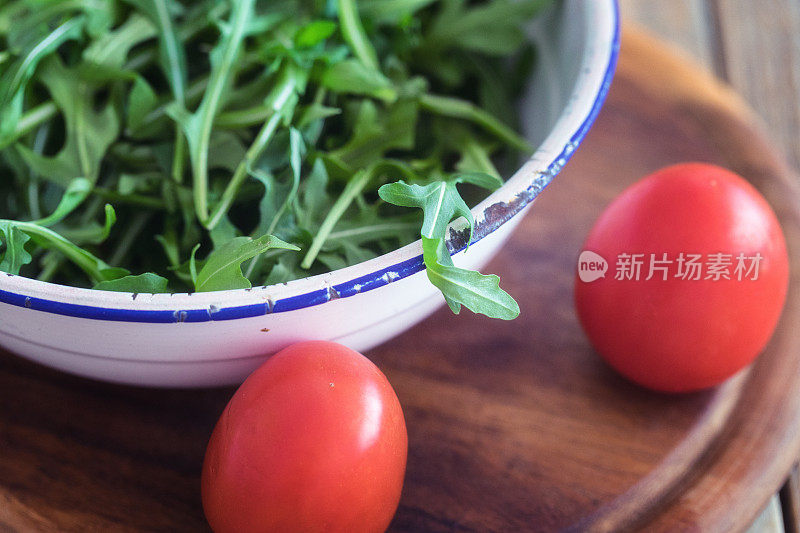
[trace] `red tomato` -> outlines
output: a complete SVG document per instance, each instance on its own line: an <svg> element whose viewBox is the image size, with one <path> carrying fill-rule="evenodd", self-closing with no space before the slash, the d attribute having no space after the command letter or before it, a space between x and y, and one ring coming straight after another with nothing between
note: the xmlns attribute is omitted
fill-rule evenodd
<svg viewBox="0 0 800 533"><path fill-rule="evenodd" d="M579 320L595 348L611 366L636 383L661 391L692 391L716 385L749 364L765 346L776 325L786 297L789 270L786 246L777 218L763 197L747 182L731 172L709 164L689 163L664 168L628 188L608 206L589 234L583 250L595 252L608 262L608 273L593 281L581 281L579 274L575 282L575 299ZM633 274L641 260L639 280ZM585 262L579 270L597 267Z"/></svg>
<svg viewBox="0 0 800 533"><path fill-rule="evenodd" d="M206 453L202 475L202 500L207 519L216 532L322 531L373 532L385 530L397 508L403 483L407 454L407 434L401 406L389 382L376 366L359 353L333 342L316 341L295 344L274 355L252 374L234 394L213 431Z"/></svg>

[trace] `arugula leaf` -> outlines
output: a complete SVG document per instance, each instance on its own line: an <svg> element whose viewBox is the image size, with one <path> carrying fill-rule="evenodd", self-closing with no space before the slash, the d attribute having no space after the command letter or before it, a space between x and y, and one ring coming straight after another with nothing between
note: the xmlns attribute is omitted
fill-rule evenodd
<svg viewBox="0 0 800 533"><path fill-rule="evenodd" d="M236 237L241 236L241 233L238 229L227 217L223 217L218 225L209 231L209 236L215 249L223 246Z"/></svg>
<svg viewBox="0 0 800 533"><path fill-rule="evenodd" d="M83 270L90 278L96 282L113 279L129 273L126 269L112 268L106 263L89 252L81 248L54 231L34 223L4 220L0 219L0 228L7 228L2 231L7 235L11 235L10 227L27 234L34 241L44 248L59 251ZM17 249L15 253L24 259L24 255ZM19 246L19 237L15 245ZM15 264L20 264L18 259Z"/></svg>
<svg viewBox="0 0 800 533"><path fill-rule="evenodd" d="M197 270L199 262L196 259L196 253L200 247L200 243L198 243L191 249L190 257L188 263L188 267L191 281L192 285L196 287L198 278L198 274ZM202 264L200 266L202 269Z"/></svg>
<svg viewBox="0 0 800 533"><path fill-rule="evenodd" d="M397 149L412 149L415 143L418 108L418 103L410 99L403 99L398 101L386 111L380 111L372 101L366 100L361 103L353 129L353 136L340 148L329 153L329 157L344 165L352 174L354 169L364 168L373 162L382 158L387 151Z"/></svg>
<svg viewBox="0 0 800 533"><path fill-rule="evenodd" d="M209 144L209 168L218 168L233 172L240 164L244 157L246 157L246 148L243 144L241 139L234 133L222 130L213 132Z"/></svg>
<svg viewBox="0 0 800 533"><path fill-rule="evenodd" d="M483 142L468 134L461 136L455 131L451 130L453 137L458 139L458 144L457 149L460 154L460 158L455 166L456 170L463 172L476 171L489 175L502 182L500 174L491 159L492 147L490 143Z"/></svg>
<svg viewBox="0 0 800 533"><path fill-rule="evenodd" d="M384 185L379 190L379 195L384 201L404 207L417 207L423 210L424 218L422 228L423 256L429 281L441 290L452 311L458 313L462 304L476 313L481 313L493 318L514 319L519 313L519 308L513 298L499 288L499 278L455 267L445 244L445 238L448 225L454 218L465 217L469 227L471 241L474 222L472 214L456 188L456 184L467 182L486 188L495 188L501 184L499 178L481 173L456 174L445 180L423 185L409 185L402 181Z"/></svg>
<svg viewBox="0 0 800 533"><path fill-rule="evenodd" d="M301 264L301 268L308 269L311 265L336 224L355 198L366 186L369 181L373 176L373 169L360 171L350 180L340 196L333 205L319 229L312 243Z"/></svg>
<svg viewBox="0 0 800 533"><path fill-rule="evenodd" d="M210 54L212 69L208 84L200 105L195 113L190 113L179 104L168 108L168 113L182 126L188 142L194 179L194 197L196 214L201 223L205 223L209 218L207 201L208 185L208 148L214 120L216 116L225 90L233 73L235 63L241 49L246 29L252 15L255 0L234 0L229 23L221 26L222 38Z"/></svg>
<svg viewBox="0 0 800 533"><path fill-rule="evenodd" d="M315 102L310 105L306 106L300 114L296 122L296 126L302 130L317 123L321 125L325 119L336 116L341 114L341 109L325 105Z"/></svg>
<svg viewBox="0 0 800 533"><path fill-rule="evenodd" d="M330 182L328 173L324 163L321 159L317 159L314 163L306 179L300 195L300 204L303 209L298 209L297 216L298 224L309 230L316 230L321 222L324 213L326 213L332 203L330 196L327 190Z"/></svg>
<svg viewBox="0 0 800 533"><path fill-rule="evenodd" d="M172 20L172 13L180 10L180 4L174 0L128 0L149 16L158 26L160 65L169 82L177 106L184 109L186 105L186 89L188 74L188 70L184 48L179 39ZM186 141L181 132L181 125L176 123L175 134L175 146L171 171L173 181L181 182L183 175L185 145ZM144 118L154 111L155 102L147 100L143 103L149 107L138 111L142 118L131 125L131 129L135 130L144 123ZM137 112L131 108L132 113ZM146 99L150 95L144 95Z"/></svg>
<svg viewBox="0 0 800 533"><path fill-rule="evenodd" d="M20 268L32 261L32 257L25 249L26 243L31 239L27 234L19 230L17 226L7 221L0 221L0 245L5 245L5 250L0 258L0 271L6 272L12 274L19 274Z"/></svg>
<svg viewBox="0 0 800 533"><path fill-rule="evenodd" d="M145 273L138 275L129 275L116 279L97 283L93 288L97 290L134 293L161 293L168 292L168 280L154 273Z"/></svg>
<svg viewBox="0 0 800 533"><path fill-rule="evenodd" d="M467 101L452 97L444 97L436 95L428 94L421 97L420 104L423 108L434 113L453 118L468 120L473 122L511 146L525 153L532 153L532 148L527 141L508 127L472 103Z"/></svg>
<svg viewBox="0 0 800 533"><path fill-rule="evenodd" d="M85 178L78 177L72 180L66 189L58 205L51 215L36 221L34 223L45 227L54 225L62 220L78 207L87 197L91 191L92 185L90 181Z"/></svg>
<svg viewBox="0 0 800 533"><path fill-rule="evenodd" d="M94 220L79 227L69 226L63 223L58 225L59 234L67 240L72 242L78 246L83 246L87 244L101 244L109 237L112 227L116 221L116 212L110 204L104 205L104 223L100 224Z"/></svg>
<svg viewBox="0 0 800 533"><path fill-rule="evenodd" d="M293 229L290 219L290 208L296 197L300 183L302 158L307 148L298 129L290 128L289 143L291 178L287 183L279 183L271 173L258 169L250 169L250 174L264 185L264 194L260 203L260 221L253 234L275 234L284 238L290 238Z"/></svg>
<svg viewBox="0 0 800 533"><path fill-rule="evenodd" d="M205 264L196 276L195 285L195 291L200 292L241 288L251 288L251 282L242 274L241 267L243 262L274 248L298 251L298 247L284 242L271 235L266 235L255 240L248 237L238 237L233 239L225 245L213 251L206 260Z"/></svg>
<svg viewBox="0 0 800 533"><path fill-rule="evenodd" d="M410 16L416 12L432 4L436 3L437 0L371 0L367 2L360 2L359 7L360 13L366 17L382 24L397 24L402 20Z"/></svg>
<svg viewBox="0 0 800 533"><path fill-rule="evenodd" d="M275 263L271 268L268 275L264 279L263 285L273 285L287 282L297 278L298 272L300 272L297 254L282 254L277 259Z"/></svg>
<svg viewBox="0 0 800 533"><path fill-rule="evenodd" d="M126 126L126 130L132 134L146 124L145 120L148 114L155 110L158 104L158 96L149 84L142 77L137 77L134 81L129 95L128 104L128 110Z"/></svg>
<svg viewBox="0 0 800 533"><path fill-rule="evenodd" d="M338 13L341 30L345 40L349 45L357 57L364 65L364 66L373 70L379 70L379 66L376 52L365 33L362 23L359 17L356 0L338 0Z"/></svg>
<svg viewBox="0 0 800 533"><path fill-rule="evenodd" d="M457 314L461 311L459 306L464 305L473 312L483 314L491 318L510 320L516 318L520 312L520 308L514 299L499 287L499 277L495 275L484 275L477 272L459 268L453 265L443 239L430 239L422 236L423 250L423 255L426 266L426 272L431 283L441 290L451 310Z"/></svg>
<svg viewBox="0 0 800 533"><path fill-rule="evenodd" d="M488 189L495 189L503 183L496 177L481 173L458 173L445 180L433 182L426 185L408 184L402 181L384 185L378 190L378 194L385 201L402 207L417 207L422 209L424 213L424 218L421 235L431 239L445 236L447 227L452 220L459 217L464 217L469 224L471 240L474 219L469 208L464 201L456 187L457 183L470 183Z"/></svg>
<svg viewBox="0 0 800 533"><path fill-rule="evenodd" d="M172 14L180 10L182 6L174 0L126 0L147 15L151 21L157 25L158 29L160 65L169 82L177 103L182 106L184 105L187 79L187 65L185 51L176 32L172 18Z"/></svg>
<svg viewBox="0 0 800 533"><path fill-rule="evenodd" d="M66 141L60 152L54 158L41 155L23 145L17 145L17 149L30 167L40 175L64 187L74 178L82 177L93 183L97 181L101 161L107 149L116 138L119 130L119 120L110 102L98 111L94 109L93 97L94 89L89 83L82 79L79 73L64 66L60 59L53 55L42 63L40 78L49 90L55 102L60 108L65 118L67 132Z"/></svg>
<svg viewBox="0 0 800 533"><path fill-rule="evenodd" d="M315 46L327 39L336 31L337 25L335 22L326 20L316 20L308 24L302 26L294 38L295 45L300 48L310 48Z"/></svg>
<svg viewBox="0 0 800 533"><path fill-rule="evenodd" d="M117 219L115 209L109 204L105 204L104 208L105 220L102 231L99 238L99 242L101 242L108 238L112 227L116 222Z"/></svg>
<svg viewBox="0 0 800 533"><path fill-rule="evenodd" d="M156 28L147 18L135 14L129 17L116 31L106 33L96 40L84 50L83 57L88 63L118 68L122 67L131 49L138 44L152 38L157 35Z"/></svg>
<svg viewBox="0 0 800 533"><path fill-rule="evenodd" d="M334 229L328 236L322 249L326 252L336 252L343 257L346 264L355 264L373 258L382 247L375 243L387 242L390 249L407 242L411 242L415 238L419 231L420 224L417 216L389 217L380 215L380 207L377 203L360 210L356 217L339 220ZM322 252L319 258L323 259Z"/></svg>
<svg viewBox="0 0 800 533"><path fill-rule="evenodd" d="M457 47L467 50L500 56L513 53L523 42L524 36L519 21L529 19L549 4L551 0L496 0L475 5L463 0L443 0L444 6L435 20L423 46L433 50Z"/></svg>
<svg viewBox="0 0 800 533"><path fill-rule="evenodd" d="M155 236L156 241L161 245L168 260L170 267L175 268L179 266L180 262L179 258L180 250L177 236L173 228L168 228L163 234Z"/></svg>
<svg viewBox="0 0 800 533"><path fill-rule="evenodd" d="M360 61L353 59L348 59L335 64L326 71L321 80L322 85L334 92L348 94L365 95L373 97L386 102L394 102L398 97L397 92L393 86L392 82L379 71L369 68Z"/></svg>
<svg viewBox="0 0 800 533"><path fill-rule="evenodd" d="M204 223L208 229L212 229L231 206L236 195L252 166L269 145L281 121L288 121L293 114L300 94L304 90L307 80L307 74L300 71L296 66L289 62L281 69L275 86L266 99L266 103L272 110L272 115L264 124L235 171L223 194L220 202ZM291 152L290 161L292 165L298 164L295 154L298 148L294 147ZM292 135L292 144L297 142L296 131Z"/></svg>
<svg viewBox="0 0 800 533"><path fill-rule="evenodd" d="M9 143L22 113L24 90L41 60L55 51L65 42L79 38L85 22L84 18L78 17L65 22L40 40L32 45L5 71L0 79L0 147Z"/></svg>

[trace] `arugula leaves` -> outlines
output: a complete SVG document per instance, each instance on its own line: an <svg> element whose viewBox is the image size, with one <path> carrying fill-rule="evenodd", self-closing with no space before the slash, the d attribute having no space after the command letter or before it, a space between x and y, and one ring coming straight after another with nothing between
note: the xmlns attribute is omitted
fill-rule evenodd
<svg viewBox="0 0 800 533"><path fill-rule="evenodd" d="M513 0L498 0L477 5L473 5L465 0L444 0L444 7L434 20L430 31L426 36L425 42L428 47L435 50L444 50L458 48L498 56L510 54L517 50L524 39L523 30L518 21L529 19L549 3L548 0L529 2Z"/></svg>
<svg viewBox="0 0 800 533"><path fill-rule="evenodd" d="M244 40L246 27L252 16L254 7L254 0L235 0L233 4L229 22L220 26L222 37L210 55L211 61L211 70L207 86L200 104L196 112L191 114L180 106L178 101L170 110L170 114L183 128L188 142L193 170L195 211L201 223L205 223L208 218L207 193L208 185L208 154L213 124L222 101L223 93L228 87L230 79L237 64L237 60Z"/></svg>
<svg viewBox="0 0 800 533"><path fill-rule="evenodd" d="M252 286L249 280L242 274L241 267L242 263L255 257L271 249L300 250L297 246L286 243L271 235L267 235L255 240L248 237L237 237L213 251L205 261L203 266L196 275L195 284L195 291L200 292L231 289L249 288Z"/></svg>
<svg viewBox="0 0 800 533"><path fill-rule="evenodd" d="M100 166L107 150L119 133L119 120L110 102L99 109L95 108L94 96L99 87L76 70L66 67L57 56L50 56L42 64L38 78L49 90L54 102L60 109L64 116L66 131L66 139L62 149L54 157L42 156L21 143L14 144L16 148L32 170L55 183L65 186L74 178L82 177L95 184L99 176Z"/></svg>
<svg viewBox="0 0 800 533"><path fill-rule="evenodd" d="M79 206L88 196L92 189L92 184L87 178L79 177L72 180L67 187L59 203L53 212L49 216L35 221L34 223L43 226L48 227L54 225L62 220Z"/></svg>
<svg viewBox="0 0 800 533"><path fill-rule="evenodd" d="M160 293L167 292L168 288L168 280L154 273L146 273L138 275L129 275L116 279L108 281L102 281L96 284L93 288L99 290L136 293Z"/></svg>
<svg viewBox="0 0 800 533"><path fill-rule="evenodd" d="M429 280L441 290L446 301L453 312L458 314L462 304L474 312L484 314L492 318L498 318L508 320L516 318L520 312L520 308L513 298L499 287L499 277L495 275L484 275L474 271L458 268L453 265L448 251L442 239L430 239L423 237L423 255Z"/></svg>
<svg viewBox="0 0 800 533"><path fill-rule="evenodd" d="M5 243L5 251L0 262L0 270L12 274L19 274L21 268L32 261L32 257L25 249L25 245L30 239L29 235L19 229L19 227L9 221L0 221L0 244Z"/></svg>
<svg viewBox="0 0 800 533"><path fill-rule="evenodd" d="M499 278L455 267L445 242L447 228L451 221L460 217L465 218L468 224L471 241L474 222L472 214L456 188L457 183L470 183L484 188L495 189L503 183L493 175L479 173L453 174L444 180L422 186L414 184L410 185L402 181L384 185L377 191L383 200L399 206L421 208L424 214L422 229L423 258L429 280L441 290L451 310L458 314L462 305L477 313L507 320L516 318L521 310L513 298L499 287Z"/></svg>
<svg viewBox="0 0 800 533"><path fill-rule="evenodd" d="M25 48L17 57L13 64L6 68L0 78L0 145L7 144L15 130L22 113L25 90L37 66L41 60L51 54L67 41L79 38L85 22L85 18L77 17L65 22L34 42L26 43Z"/></svg>
<svg viewBox="0 0 800 533"><path fill-rule="evenodd" d="M322 86L336 93L363 95L372 97L390 103L397 99L397 92L391 81L382 74L379 70L367 67L362 62L355 59L347 59L336 64L327 70L321 80Z"/></svg>
<svg viewBox="0 0 800 533"><path fill-rule="evenodd" d="M481 198L480 189L493 190L531 147L515 131L513 106L536 55L524 37L525 21L550 3L546 0L198 0L69 0L65 1L17 0L0 6L0 270L50 281L124 292L213 291L282 282L345 267L396 249L421 235L428 276L456 313L463 307L506 320L520 312L512 298L500 289L497 278L454 267L446 242L448 224L462 217L472 231L471 204Z"/></svg>

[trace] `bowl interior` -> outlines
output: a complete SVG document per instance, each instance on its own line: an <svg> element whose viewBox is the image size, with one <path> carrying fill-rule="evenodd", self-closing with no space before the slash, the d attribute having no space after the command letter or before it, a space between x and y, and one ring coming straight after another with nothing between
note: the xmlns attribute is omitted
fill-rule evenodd
<svg viewBox="0 0 800 533"><path fill-rule="evenodd" d="M498 190L472 210L476 220L476 241L486 237L530 203L553 178L582 138L592 121L607 90L615 60L618 37L616 4L614 0L563 0L531 24L529 34L538 46L538 61L520 108L523 132L537 149L536 153ZM215 319L239 318L274 312L294 310L323 303L330 299L331 291L341 296L379 287L422 270L421 247L418 241L380 257L336 271L275 286L197 294L141 294L133 299L131 294L107 292L63 286L14 276L0 276L0 302L71 316L90 317L91 308L96 308L93 318L135 320L138 312L157 313L162 311L198 313L198 321L207 315L208 306L231 311ZM175 321L181 318L179 314L163 316L166 321Z"/></svg>
<svg viewBox="0 0 800 533"><path fill-rule="evenodd" d="M522 115L521 130L533 146L539 147L552 131L566 109L575 89L583 63L588 36L584 29L587 24L587 11L579 2L568 1L557 4L541 17L537 18L530 23L528 35L531 41L535 43L537 53L535 71L527 87L520 107Z"/></svg>

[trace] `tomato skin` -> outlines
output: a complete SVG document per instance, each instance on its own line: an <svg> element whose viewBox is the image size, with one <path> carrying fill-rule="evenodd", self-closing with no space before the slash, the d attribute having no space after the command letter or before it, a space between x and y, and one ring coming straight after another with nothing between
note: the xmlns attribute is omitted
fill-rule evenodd
<svg viewBox="0 0 800 533"><path fill-rule="evenodd" d="M660 170L629 187L606 208L590 232L582 249L596 252L608 261L609 269L605 277L588 283L575 279L575 302L580 322L596 350L612 367L631 380L649 388L667 392L688 392L717 385L750 363L763 349L774 331L786 298L789 270L786 245L778 220L764 198L747 182L735 174L720 167L701 163L684 163ZM615 265L619 254L645 253L676 258L681 252L703 254L762 254L757 279L686 280L675 278L673 269L665 282L658 274L647 281L646 263L640 280L615 280Z"/></svg>
<svg viewBox="0 0 800 533"><path fill-rule="evenodd" d="M387 529L399 503L407 457L407 434L401 406L387 379L373 363L357 352L334 342L310 341L292 345L274 355L252 374L235 393L216 425L207 448L202 474L202 500L207 519L215 532L324 531L375 532Z"/></svg>

